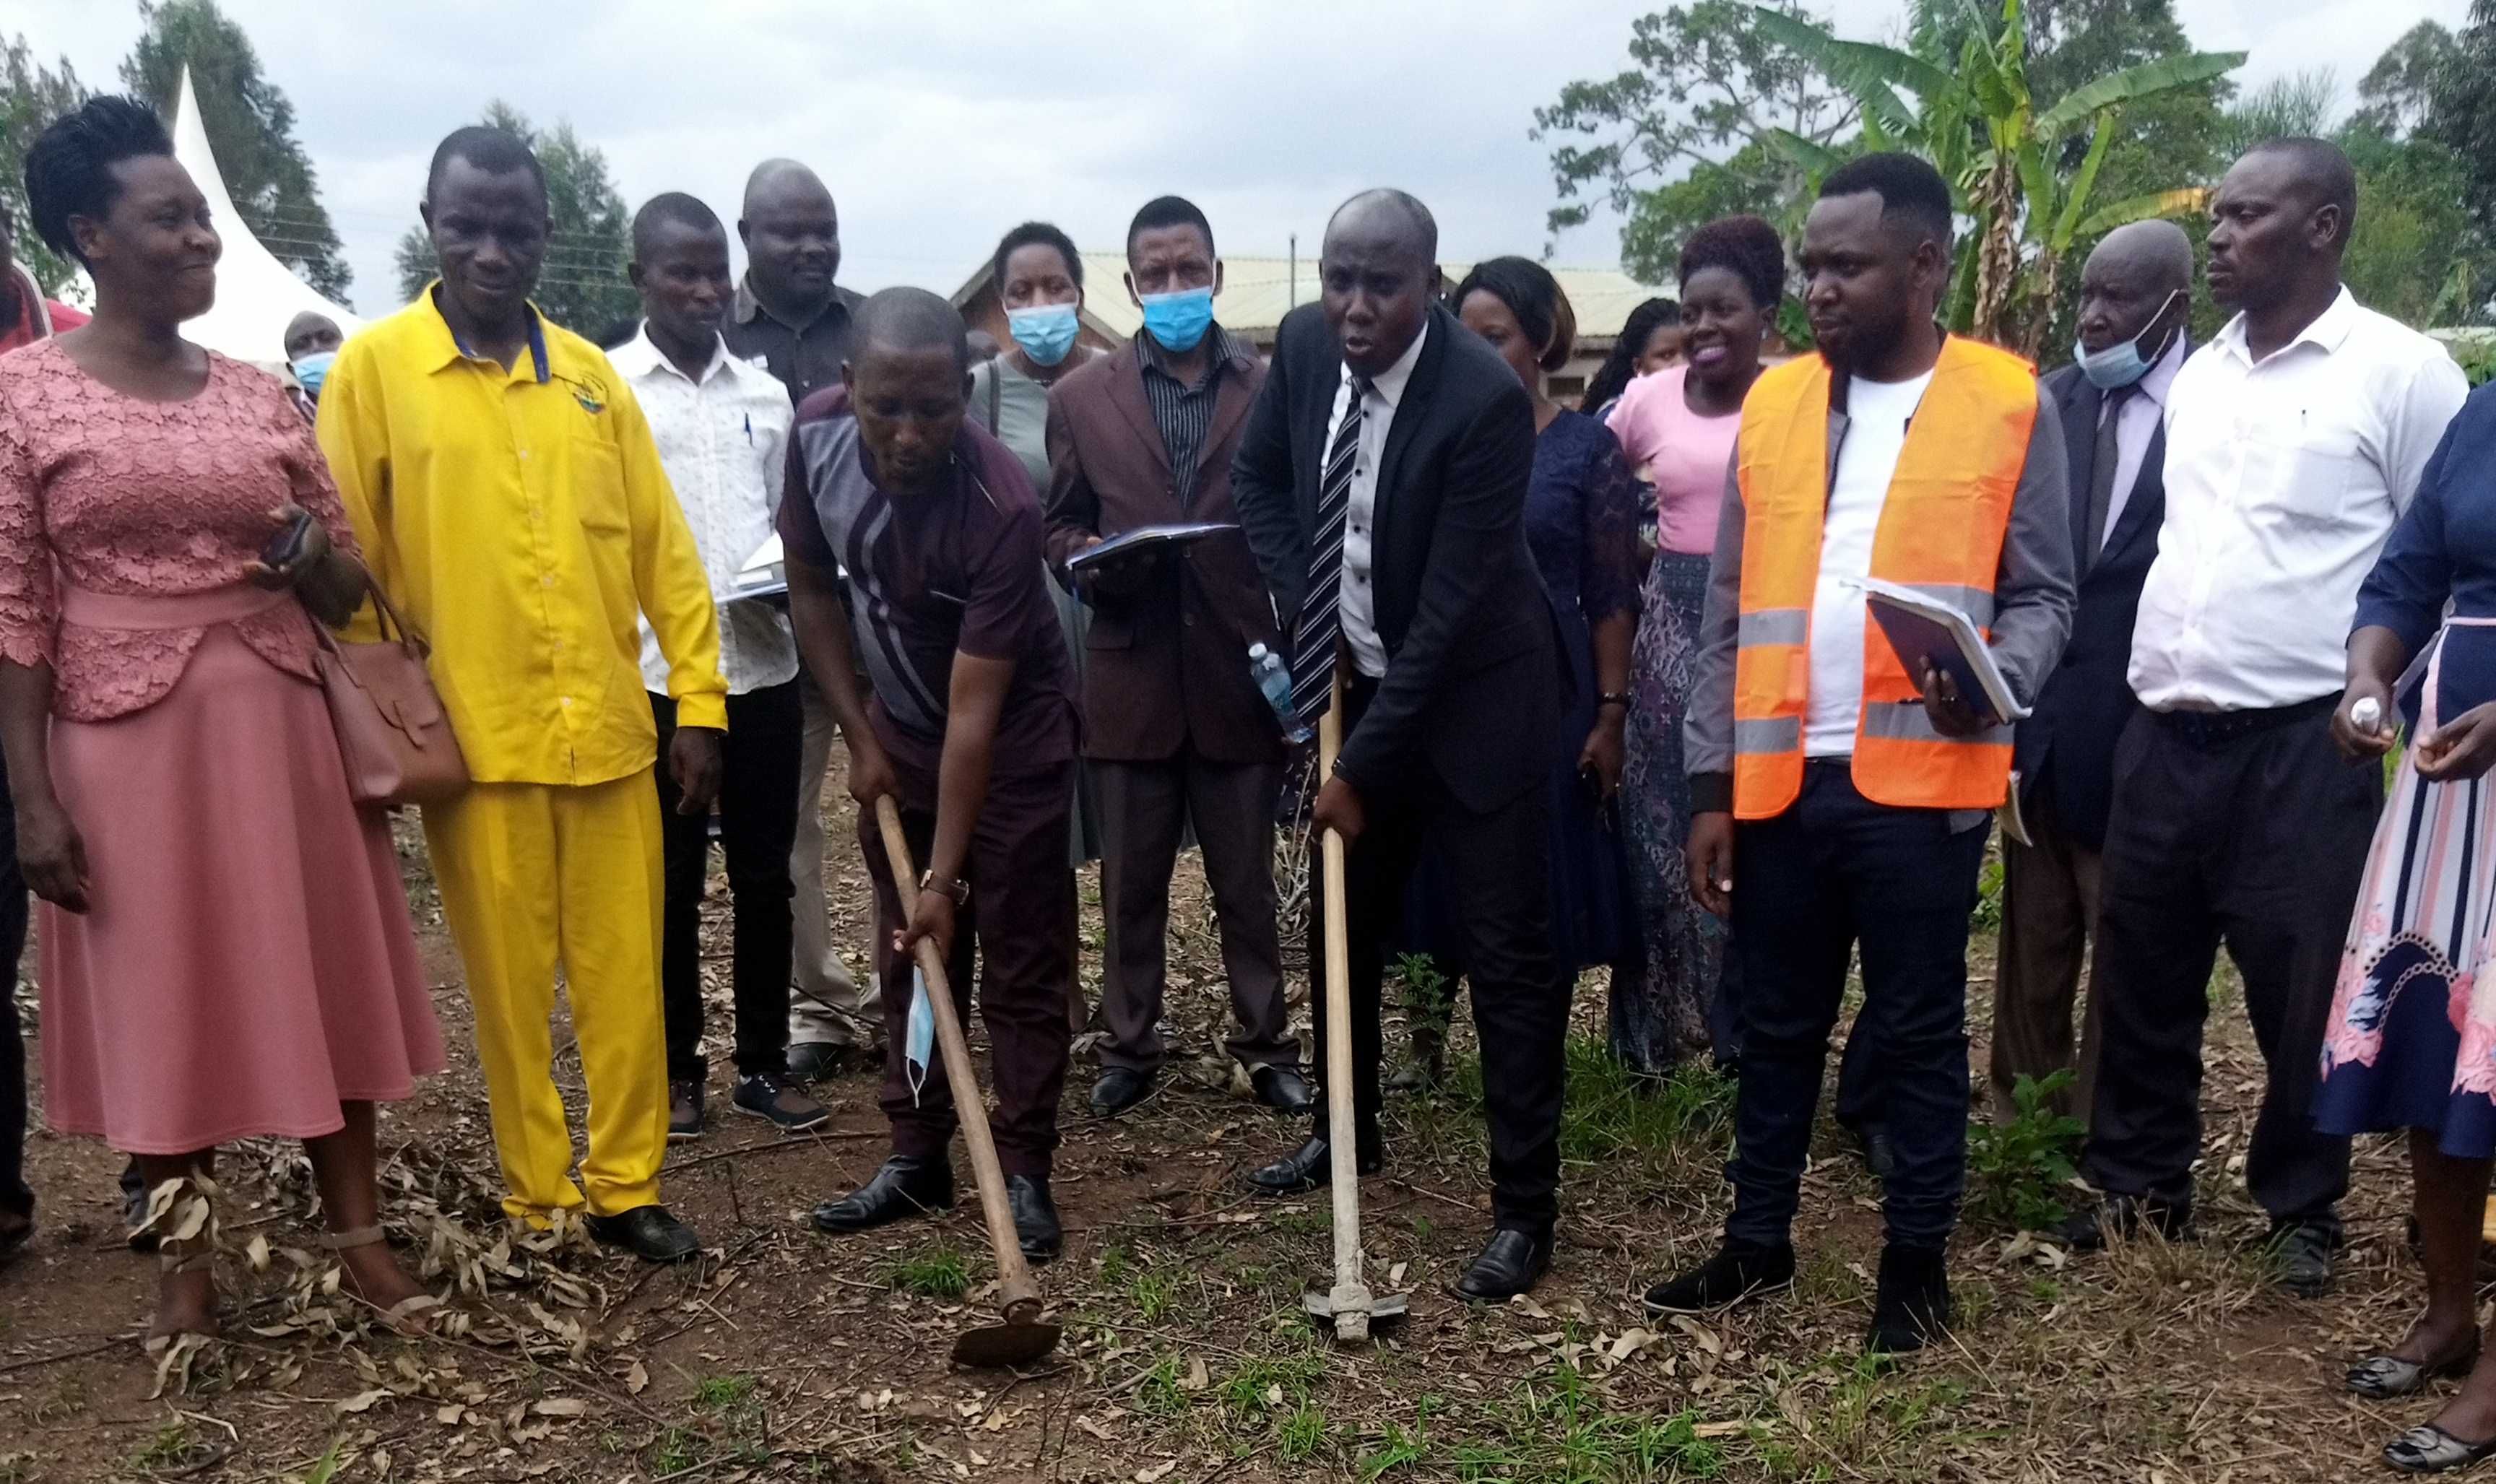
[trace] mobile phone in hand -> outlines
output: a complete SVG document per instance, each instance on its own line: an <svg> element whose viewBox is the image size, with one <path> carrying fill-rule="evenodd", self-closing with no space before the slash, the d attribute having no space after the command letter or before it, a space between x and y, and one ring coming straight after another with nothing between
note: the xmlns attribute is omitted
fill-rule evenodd
<svg viewBox="0 0 2496 1484"><path fill-rule="evenodd" d="M261 564L274 571L283 571L300 559L306 545L313 518L309 510L298 508L289 522L270 538L260 553Z"/></svg>

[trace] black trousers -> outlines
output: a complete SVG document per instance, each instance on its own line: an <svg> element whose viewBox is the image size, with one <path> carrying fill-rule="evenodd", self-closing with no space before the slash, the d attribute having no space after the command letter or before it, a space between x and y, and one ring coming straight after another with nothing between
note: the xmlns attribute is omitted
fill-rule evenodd
<svg viewBox="0 0 2496 1484"><path fill-rule="evenodd" d="M733 977L735 1028L734 1061L740 1075L785 1074L793 940L791 857L796 826L797 784L803 738L803 714L796 681L728 697L729 729L722 740L723 773L718 808L733 917ZM700 916L708 864L708 819L675 812L680 796L666 762L674 730L675 704L666 696L651 695L662 755L656 776L662 812L665 894L661 966L669 1079L702 1079L707 1070L699 1051L704 1020L700 978Z"/></svg>
<svg viewBox="0 0 2496 1484"><path fill-rule="evenodd" d="M1727 1235L1764 1246L1786 1242L1795 1213L1833 1025L1843 997L1850 956L1859 945L1866 1001L1853 1040L1878 1050L1880 1095L1897 1163L1885 1188L1888 1240L1903 1247L1941 1248L1953 1230L1964 1182L1968 1087L1965 948L1987 832L1981 825L1954 830L1947 811L1884 807L1861 796L1843 758L1809 762L1797 802L1774 819L1742 823L1736 836L1733 934L1743 946L1743 1008L1747 1022L1736 1112L1736 1154L1729 1169L1737 1193Z"/></svg>
<svg viewBox="0 0 2496 1484"><path fill-rule="evenodd" d="M30 914L29 893L17 860L14 813L8 805L5 765L0 765L0 954L7 955L0 965L0 1209L30 1217L36 1201L21 1173L27 1112L24 1041L15 995L17 966L25 945Z"/></svg>
<svg viewBox="0 0 2496 1484"><path fill-rule="evenodd" d="M1362 795L1365 828L1347 856L1346 879L1356 1110L1363 1121L1375 1121L1382 1107L1381 987L1385 940L1400 923L1406 887L1425 839L1436 846L1464 921L1470 995L1482 1054L1495 1227L1542 1231L1556 1221L1565 1036L1572 982L1554 970L1549 943L1548 785L1539 781L1528 793L1487 814L1471 813L1452 797L1426 762L1417 758L1393 780ZM1320 1074L1326 1065L1324 912L1312 911L1310 957ZM1376 683L1363 677L1347 690L1347 733L1365 711Z"/></svg>
<svg viewBox="0 0 2496 1484"><path fill-rule="evenodd" d="M2268 1072L2244 1167L2249 1193L2276 1221L2331 1223L2348 1184L2349 1139L2316 1132L2309 1112L2341 954L2382 801L2381 766L2342 760L2328 739L2332 696L2266 716L2273 724L2216 738L2211 718L2142 713L2129 724L2117 747L2093 992L2103 998L2102 1046L2083 1167L2101 1190L2179 1208L2190 1203L2200 1142L2201 1040L2217 949L2224 941L2244 980L2245 1007Z"/></svg>

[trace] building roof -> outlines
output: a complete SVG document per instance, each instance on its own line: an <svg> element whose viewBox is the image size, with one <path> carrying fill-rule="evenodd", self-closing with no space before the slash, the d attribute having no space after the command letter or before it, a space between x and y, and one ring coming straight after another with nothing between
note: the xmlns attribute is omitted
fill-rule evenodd
<svg viewBox="0 0 2496 1484"><path fill-rule="evenodd" d="M1223 289L1214 303L1218 323L1234 332L1267 343L1288 309L1318 297L1316 258L1312 255L1298 258L1225 256ZM1635 305L1666 293L1614 270L1556 267L1551 269L1576 312L1580 341L1615 339ZM1124 252L1084 251L1085 317L1099 330L1123 342L1140 328L1141 315L1123 290ZM989 286L991 266L983 263L952 296L955 305L966 305ZM1451 287L1472 264L1447 262L1441 267Z"/></svg>

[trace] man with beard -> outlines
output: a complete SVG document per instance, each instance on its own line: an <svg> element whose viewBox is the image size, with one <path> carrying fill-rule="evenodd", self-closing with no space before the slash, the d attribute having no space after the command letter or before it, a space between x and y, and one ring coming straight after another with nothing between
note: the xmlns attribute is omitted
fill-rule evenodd
<svg viewBox="0 0 2496 1484"><path fill-rule="evenodd" d="M2020 703L2035 696L2064 647L2075 594L2066 463L2055 408L2017 356L1940 330L1934 313L1951 265L1951 195L1938 171L1914 156L1875 153L1831 171L1807 221L1799 260L1819 353L1765 371L1748 395L1719 532L1686 732L1695 817L1687 851L1691 880L1706 907L1730 917L1743 956L1748 1035L1739 1076L1733 1209L1716 1257L1647 1291L1652 1312L1708 1310L1791 1282L1796 1265L1791 1236L1831 1029L1858 944L1866 998L1856 1033L1871 1032L1883 1053L1894 1170L1886 1183L1887 1236L1867 1350L1913 1351L1950 1323L1945 1253L1963 1190L1968 1095L1965 951L1989 814L2007 795L2012 739L1921 660L1912 671L1868 620L1862 578L1909 584L1958 606L1981 629Z"/></svg>

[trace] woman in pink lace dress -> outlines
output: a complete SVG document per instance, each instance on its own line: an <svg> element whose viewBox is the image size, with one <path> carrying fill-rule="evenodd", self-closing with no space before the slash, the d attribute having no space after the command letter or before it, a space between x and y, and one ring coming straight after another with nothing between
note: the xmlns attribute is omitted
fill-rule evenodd
<svg viewBox="0 0 2496 1484"><path fill-rule="evenodd" d="M347 1287L404 1329L429 1302L382 1246L375 1185L374 1101L402 1098L444 1060L384 817L354 805L316 673L314 614L343 623L365 590L351 530L311 434L274 379L181 340L176 328L212 303L219 238L154 112L130 99L101 98L47 127L26 158L30 211L46 241L87 266L99 296L93 324L0 360L0 721L26 878L39 897L46 1116L53 1130L99 1135L140 1158L167 1231L154 1335L214 1332L213 1226L187 1234L218 1144L258 1134L301 1138L310 1157ZM259 553L300 509L314 516L299 555L272 571Z"/></svg>

